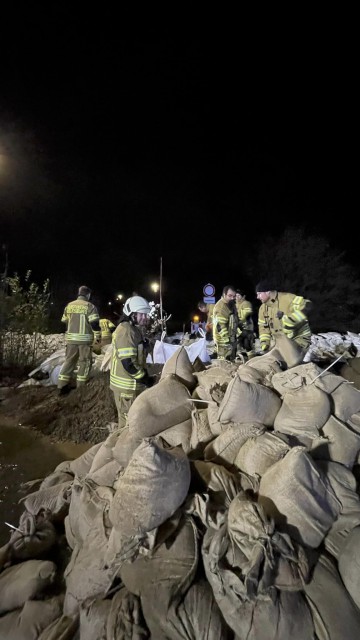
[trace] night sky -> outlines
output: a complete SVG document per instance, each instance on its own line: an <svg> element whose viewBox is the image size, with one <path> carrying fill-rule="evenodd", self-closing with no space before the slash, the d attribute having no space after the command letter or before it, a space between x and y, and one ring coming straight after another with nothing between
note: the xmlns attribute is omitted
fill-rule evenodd
<svg viewBox="0 0 360 640"><path fill-rule="evenodd" d="M310 232L321 233L353 260L356 255L356 239L352 226L355 213L353 156L355 83L351 51L329 33L320 35L316 27L302 36L273 34L266 41L260 32L244 41L244 26L237 36L227 30L195 33L165 29L158 35L149 30L145 37L115 22L110 12L99 21L94 14L91 26L59 5L40 18L32 12L17 22L15 32L5 22L1 42L2 56L0 106L0 242L7 247L10 274L31 269L37 282L49 277L54 292L65 304L81 283L90 286L101 308L121 292L127 297L135 290L153 300L149 284L158 279L162 257L164 306L180 324L188 322L207 282L215 285L217 299L226 283L249 289L256 284L247 282L241 256L269 234L280 234L288 225L301 224ZM228 267L228 252L239 254L239 270ZM0 260L3 271L5 249Z"/></svg>

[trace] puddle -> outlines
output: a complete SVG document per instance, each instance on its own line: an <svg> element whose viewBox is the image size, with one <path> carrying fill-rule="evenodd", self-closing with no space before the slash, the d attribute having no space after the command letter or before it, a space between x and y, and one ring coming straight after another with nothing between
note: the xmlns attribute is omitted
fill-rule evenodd
<svg viewBox="0 0 360 640"><path fill-rule="evenodd" d="M54 443L47 436L41 436L37 433L25 427L10 425L1 421L0 426L0 546L9 540L10 530L5 521L17 527L20 516L24 510L23 504L18 504L19 500L32 490L22 489L21 484L28 481L43 478L54 470L56 466L65 460L72 460L78 457L92 446L91 444L75 444L71 442Z"/></svg>

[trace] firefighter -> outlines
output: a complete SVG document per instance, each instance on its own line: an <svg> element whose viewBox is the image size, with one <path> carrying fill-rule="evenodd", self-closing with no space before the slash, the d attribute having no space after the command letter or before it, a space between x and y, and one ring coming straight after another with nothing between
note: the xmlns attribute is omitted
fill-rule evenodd
<svg viewBox="0 0 360 640"><path fill-rule="evenodd" d="M206 322L205 326L206 338L207 341L213 341L213 310L215 305L211 303L206 303L202 300L200 300L197 306L201 313L206 314Z"/></svg>
<svg viewBox="0 0 360 640"><path fill-rule="evenodd" d="M222 296L217 302L214 307L213 314L213 335L215 343L217 356L220 359L225 359L234 361L236 356L237 340L237 331L239 323L235 302L236 296L236 290L232 285L228 285L223 288Z"/></svg>
<svg viewBox="0 0 360 640"><path fill-rule="evenodd" d="M270 281L263 280L256 285L256 292L257 298L262 303L259 309L258 318L259 337L262 351L265 352L273 345L277 333L282 333L299 345L305 354L311 343L311 331L306 313L311 305L310 301L300 296L287 292L278 292Z"/></svg>
<svg viewBox="0 0 360 640"><path fill-rule="evenodd" d="M101 347L107 345L111 344L112 340L112 335L116 328L112 321L107 318L100 318L99 325L100 323L101 335Z"/></svg>
<svg viewBox="0 0 360 640"><path fill-rule="evenodd" d="M143 391L154 384L155 378L148 375L145 366L146 359L143 334L141 329L147 325L151 308L147 300L140 296L136 295L127 299L123 308L123 314L112 336L113 351L110 375L110 387L113 393L118 413L119 429L125 426L128 412L136 397Z"/></svg>
<svg viewBox="0 0 360 640"><path fill-rule="evenodd" d="M99 315L96 307L90 302L91 290L86 286L80 286L77 299L69 303L65 308L61 321L66 324L65 340L66 346L65 360L62 366L59 374L58 383L59 394L63 395L67 393L71 390L70 381L77 366L76 381L76 386L79 387L85 384L88 380L92 364L92 346L95 338L95 343L100 341L101 331L100 333Z"/></svg>
<svg viewBox="0 0 360 640"><path fill-rule="evenodd" d="M252 303L248 301L240 289L236 289L236 305L239 321L239 325L237 333L237 341L240 352L245 351L249 359L254 355L254 350L253 352L255 338L254 333L254 327L252 315L253 311Z"/></svg>

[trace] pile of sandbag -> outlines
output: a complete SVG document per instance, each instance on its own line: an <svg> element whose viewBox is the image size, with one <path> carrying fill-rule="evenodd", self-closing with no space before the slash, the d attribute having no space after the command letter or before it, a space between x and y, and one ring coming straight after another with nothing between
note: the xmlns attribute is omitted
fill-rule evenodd
<svg viewBox="0 0 360 640"><path fill-rule="evenodd" d="M0 639L4 629L14 632L6 637L48 640L59 638L87 640L153 639L160 640L352 640L360 635L360 501L357 482L360 445L360 392L343 377L310 362L305 364L295 344L281 335L272 350L241 365L217 360L206 366L198 359L191 363L186 350L180 347L164 365L159 383L143 392L131 406L126 427L113 433L75 460L62 463L23 502L25 509L17 529L0 553L0 588L8 593L0 618ZM64 534L69 555L64 567L54 563L54 550ZM39 622L30 607L44 603ZM22 618L30 620L28 635L22 635ZM21 571L22 590L16 589Z"/></svg>

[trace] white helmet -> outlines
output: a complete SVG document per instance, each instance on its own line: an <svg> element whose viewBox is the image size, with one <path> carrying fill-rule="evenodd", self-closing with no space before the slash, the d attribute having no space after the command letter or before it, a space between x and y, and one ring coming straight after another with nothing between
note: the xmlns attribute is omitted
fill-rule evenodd
<svg viewBox="0 0 360 640"><path fill-rule="evenodd" d="M140 296L135 296L128 298L124 304L123 311L125 315L129 316L135 312L149 314L151 310L150 306L146 299Z"/></svg>

